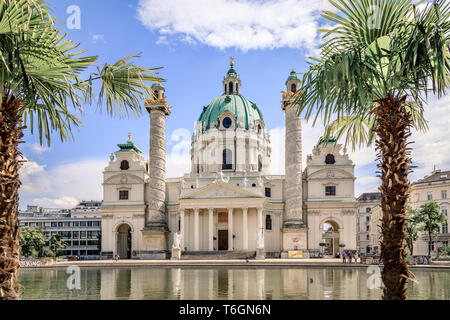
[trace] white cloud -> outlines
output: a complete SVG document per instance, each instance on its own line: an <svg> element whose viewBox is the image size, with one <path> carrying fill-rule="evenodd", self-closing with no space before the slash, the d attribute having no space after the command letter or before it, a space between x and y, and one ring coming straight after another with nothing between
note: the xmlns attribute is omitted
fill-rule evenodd
<svg viewBox="0 0 450 320"><path fill-rule="evenodd" d="M49 150L49 148L47 147L42 146L38 143L34 143L30 145L28 145L28 146L32 153L39 155L40 155L45 152Z"/></svg>
<svg viewBox="0 0 450 320"><path fill-rule="evenodd" d="M314 50L320 41L318 32L320 13L324 10L334 10L327 0L290 0L268 1L236 0L173 0L169 1L147 0L140 0L137 12L139 20L149 29L158 31L159 35L158 43L167 43L167 37L170 36L189 44L199 43L223 49L233 47L246 51L252 49L270 49L286 47L291 48L305 48L310 51Z"/></svg>
<svg viewBox="0 0 450 320"><path fill-rule="evenodd" d="M450 131L450 95L446 95L440 99L433 97L429 100L428 105L424 106L425 110L425 117L428 121L429 129L426 133L413 131L410 141L415 143L408 145L413 148L412 153L413 164L418 166L410 176L411 180L421 179L426 175L430 175L434 165L443 170L450 170L450 145L449 141Z"/></svg>
<svg viewBox="0 0 450 320"><path fill-rule="evenodd" d="M107 164L107 160L93 159L83 160L65 163L50 169L33 161L25 162L19 173L22 185L19 191L21 200L29 201L40 205L47 204L53 204L52 207L62 207L66 208L75 202L82 200L102 200L102 189L101 185L102 179L102 172ZM22 207L28 203L21 203Z"/></svg>
<svg viewBox="0 0 450 320"><path fill-rule="evenodd" d="M166 178L180 177L187 173L191 171L191 160L190 156L191 140L191 133L186 129L180 128L173 131L168 146L172 145L171 151L167 153L166 162Z"/></svg>
<svg viewBox="0 0 450 320"><path fill-rule="evenodd" d="M94 43L95 44L101 41L101 42L106 43L106 41L104 39L104 34L93 34L91 35L92 43Z"/></svg>
<svg viewBox="0 0 450 320"><path fill-rule="evenodd" d="M80 201L73 197L62 197L60 198L53 199L49 198L36 198L32 200L33 204L43 207L48 208L71 208L77 205Z"/></svg>

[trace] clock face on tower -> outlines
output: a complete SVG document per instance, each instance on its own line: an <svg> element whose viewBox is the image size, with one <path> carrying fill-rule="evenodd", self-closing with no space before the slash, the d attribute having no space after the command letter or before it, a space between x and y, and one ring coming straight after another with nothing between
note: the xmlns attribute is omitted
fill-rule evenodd
<svg viewBox="0 0 450 320"><path fill-rule="evenodd" d="M226 117L224 118L222 123L224 128L229 128L232 124L232 120L228 117Z"/></svg>

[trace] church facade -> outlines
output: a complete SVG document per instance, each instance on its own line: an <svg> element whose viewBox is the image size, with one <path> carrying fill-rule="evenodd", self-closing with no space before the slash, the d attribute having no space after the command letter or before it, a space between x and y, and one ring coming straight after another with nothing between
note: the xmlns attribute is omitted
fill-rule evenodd
<svg viewBox="0 0 450 320"><path fill-rule="evenodd" d="M174 235L179 239L181 251L189 252L207 252L227 251L248 252L263 251L266 257L309 257L320 252L332 255L343 249L356 249L356 226L357 204L354 194L354 165L340 145L321 139L308 156L306 169L302 169L302 126L293 103L301 83L293 71L285 81L286 89L282 94L280 117L284 112L286 123L285 156L285 175L270 175L271 146L268 129L258 106L241 94L241 81L232 62L223 80L223 93L202 110L194 129L191 147L191 171L180 178L166 178L165 122L172 109L167 103L164 88L159 82L152 85L154 97L145 103L150 119L150 140L149 161L145 160L129 135L128 142L118 145L119 150L111 155L109 165L104 169L102 215L102 257L111 257L119 254L122 259L161 259L170 258Z"/></svg>

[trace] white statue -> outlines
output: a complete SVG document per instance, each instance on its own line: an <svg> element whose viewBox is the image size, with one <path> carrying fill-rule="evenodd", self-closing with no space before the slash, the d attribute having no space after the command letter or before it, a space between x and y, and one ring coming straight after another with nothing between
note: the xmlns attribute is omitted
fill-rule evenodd
<svg viewBox="0 0 450 320"><path fill-rule="evenodd" d="M258 248L264 248L264 234L262 229L261 229L258 234L257 247Z"/></svg>
<svg viewBox="0 0 450 320"><path fill-rule="evenodd" d="M244 188L248 187L248 185L247 172L244 173L243 186Z"/></svg>
<svg viewBox="0 0 450 320"><path fill-rule="evenodd" d="M257 181L258 185L258 187L263 187L264 185L264 184L263 180L261 176L259 176Z"/></svg>
<svg viewBox="0 0 450 320"><path fill-rule="evenodd" d="M172 248L175 249L181 249L181 242L182 238L181 234L177 233L175 233L174 236L173 240L173 244Z"/></svg>
<svg viewBox="0 0 450 320"><path fill-rule="evenodd" d="M223 172L224 171L219 171L217 175L216 181L215 182L221 181L222 182L228 183L230 178L225 176Z"/></svg>
<svg viewBox="0 0 450 320"><path fill-rule="evenodd" d="M112 152L110 155L110 161L114 161L114 155Z"/></svg>

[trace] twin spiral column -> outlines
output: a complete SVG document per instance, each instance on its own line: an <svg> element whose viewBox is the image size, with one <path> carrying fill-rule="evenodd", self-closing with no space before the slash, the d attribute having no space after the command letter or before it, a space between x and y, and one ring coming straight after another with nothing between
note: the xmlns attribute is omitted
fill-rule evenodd
<svg viewBox="0 0 450 320"><path fill-rule="evenodd" d="M145 226L142 232L142 249L139 256L144 259L166 259L168 256L168 236L169 232L167 222L165 201L166 193L166 161L165 138L165 119L170 113L171 109L164 96L164 89L161 84L155 83L152 87L154 97L147 101L145 105L150 117L150 126L149 175L148 187L146 190L146 200L148 204L145 215Z"/></svg>
<svg viewBox="0 0 450 320"><path fill-rule="evenodd" d="M301 135L302 131L301 122L301 118L297 114L297 106L292 104L292 98L286 97L283 101L283 109L286 115L285 159L285 212L283 228L298 227L303 224L302 207L302 140Z"/></svg>
<svg viewBox="0 0 450 320"><path fill-rule="evenodd" d="M167 229L165 203L166 184L165 180L166 174L166 162L165 139L165 117L170 114L170 107L166 104L155 104L147 103L147 109L150 115L150 140L149 163L149 187L148 210L146 220L146 227Z"/></svg>

